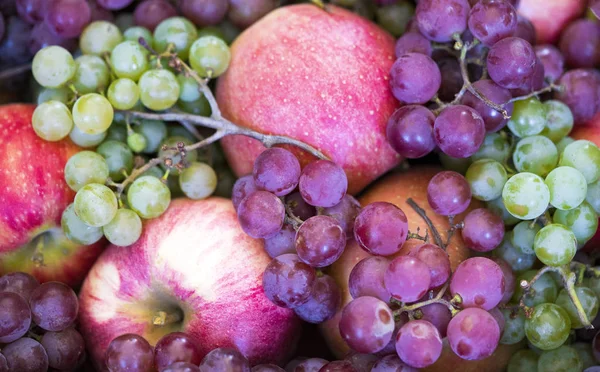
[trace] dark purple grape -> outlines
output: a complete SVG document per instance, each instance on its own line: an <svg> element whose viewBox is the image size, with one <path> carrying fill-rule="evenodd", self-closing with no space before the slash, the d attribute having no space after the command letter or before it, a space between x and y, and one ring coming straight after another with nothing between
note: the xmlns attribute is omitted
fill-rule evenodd
<svg viewBox="0 0 600 372"><path fill-rule="evenodd" d="M447 306L439 303L435 303L433 304L427 305L420 308L422 315L421 319L429 322L435 326L443 339L446 336L447 327L452 317L451 313Z"/></svg>
<svg viewBox="0 0 600 372"><path fill-rule="evenodd" d="M263 364L255 366L251 370L251 372L284 372L286 371L282 368L276 365L272 364Z"/></svg>
<svg viewBox="0 0 600 372"><path fill-rule="evenodd" d="M527 18L520 15L518 15L518 20L517 27L513 36L523 39L530 43L531 45L535 44L537 36L535 28L531 21Z"/></svg>
<svg viewBox="0 0 600 372"><path fill-rule="evenodd" d="M490 259L482 257L472 257L462 262L456 269L450 281L450 291L454 297L457 293L461 298L461 306L466 307L478 307L486 310L490 310L498 305L504 296L505 286L504 274L500 266Z"/></svg>
<svg viewBox="0 0 600 372"><path fill-rule="evenodd" d="M470 92L467 91L463 97L461 103L475 109L481 116L485 124L485 128L487 132L496 132L503 128L509 120L504 118L502 114L489 106ZM509 101L512 97L510 91L501 87L489 79L485 79L473 83L473 87L482 95L486 97L493 102L497 104L503 104ZM513 107L513 102L503 107L505 108L509 116L512 115Z"/></svg>
<svg viewBox="0 0 600 372"><path fill-rule="evenodd" d="M152 31L164 20L177 15L177 9L167 0L146 0L138 4L134 12L134 22L136 25L144 27Z"/></svg>
<svg viewBox="0 0 600 372"><path fill-rule="evenodd" d="M409 255L418 259L427 265L430 271L431 279L430 288L435 288L445 284L449 277L450 277L451 271L450 263L448 255L442 248L432 244L427 243L415 246L409 251Z"/></svg>
<svg viewBox="0 0 600 372"><path fill-rule="evenodd" d="M15 64L20 64L30 60L32 56L28 47L29 42L32 29L31 25L22 20L18 17L11 17L6 20L6 27L3 39L0 44L0 64L5 64L10 65Z"/></svg>
<svg viewBox="0 0 600 372"><path fill-rule="evenodd" d="M294 215L304 221L313 216L317 214L315 207L309 204L304 200L299 192L295 192L286 196L285 201L288 207Z"/></svg>
<svg viewBox="0 0 600 372"><path fill-rule="evenodd" d="M453 352L461 358L468 360L480 360L489 357L497 347L500 337L500 332L498 324L494 317L484 310L477 308L469 308L461 311L451 320L448 327L447 336L448 341Z"/></svg>
<svg viewBox="0 0 600 372"><path fill-rule="evenodd" d="M199 27L203 27L217 24L221 22L227 13L229 6L229 2L220 0L179 0L179 8L183 15Z"/></svg>
<svg viewBox="0 0 600 372"><path fill-rule="evenodd" d="M296 235L296 231L289 225L285 224L279 232L272 236L268 238L264 239L264 244L265 250L270 257L274 258L283 254L290 253L296 254L295 241Z"/></svg>
<svg viewBox="0 0 600 372"><path fill-rule="evenodd" d="M487 46L491 46L500 40L513 35L517 27L518 20L515 8L508 2L504 0L481 0L474 5L469 14L468 25L470 30L474 37L478 39Z"/></svg>
<svg viewBox="0 0 600 372"><path fill-rule="evenodd" d="M251 25L278 6L278 1L274 0L229 0L229 10L227 16L231 23L241 28L245 28Z"/></svg>
<svg viewBox="0 0 600 372"><path fill-rule="evenodd" d="M441 85L437 95L443 101L452 101L463 86L463 80L458 60L453 57L444 57L436 60L441 73Z"/></svg>
<svg viewBox="0 0 600 372"><path fill-rule="evenodd" d="M17 12L22 19L27 22L34 25L44 20L45 8L46 4L50 1L46 0L16 0L16 6Z"/></svg>
<svg viewBox="0 0 600 372"><path fill-rule="evenodd" d="M282 201L272 193L264 191L256 191L243 199L239 205L237 211L238 218L240 225L245 232L252 237L257 238L268 238L274 235L281 230L285 217L285 208Z"/></svg>
<svg viewBox="0 0 600 372"><path fill-rule="evenodd" d="M35 54L41 49L47 46L54 45L58 45L70 51L73 51L77 49L77 39L73 38L67 39L55 35L50 29L44 21L34 26L33 30L32 30L29 42L29 47L31 54Z"/></svg>
<svg viewBox="0 0 600 372"><path fill-rule="evenodd" d="M41 285L32 292L29 302L31 309L33 322L45 330L54 332L61 331L72 325L76 320L78 313L79 305L77 296L73 290L65 284L58 282L48 282Z"/></svg>
<svg viewBox="0 0 600 372"><path fill-rule="evenodd" d="M470 8L469 4L467 0L420 0L417 5L415 13L416 18L419 29L424 36L433 41L440 42L447 42L452 41L455 34L461 35L467 28L467 20Z"/></svg>
<svg viewBox="0 0 600 372"><path fill-rule="evenodd" d="M446 155L457 158L465 158L475 154L483 142L486 130L484 122L480 114L470 107L463 105L454 105L446 108L439 114L434 123L434 138L437 145Z"/></svg>
<svg viewBox="0 0 600 372"><path fill-rule="evenodd" d="M487 64L488 72L492 80L500 86L509 89L520 88L526 86L530 78L534 75L536 62L536 57L535 52L530 43L523 39L516 37L509 37L499 41L490 48L487 58Z"/></svg>
<svg viewBox="0 0 600 372"><path fill-rule="evenodd" d="M583 124L590 120L596 113L600 111L600 74L597 70L591 69L577 69L568 71L560 78L558 83L564 88L556 93L556 98L568 105L572 112L575 120L575 125Z"/></svg>
<svg viewBox="0 0 600 372"><path fill-rule="evenodd" d="M394 328L394 320L392 312L386 303L374 297L365 296L353 300L343 309L339 324L340 333L343 338L351 349L360 353L374 353L380 351L390 342Z"/></svg>
<svg viewBox="0 0 600 372"><path fill-rule="evenodd" d="M106 9L115 10L119 10L124 8L130 5L135 0L96 0L98 4L102 7Z"/></svg>
<svg viewBox="0 0 600 372"><path fill-rule="evenodd" d="M283 196L288 194L294 190L298 184L301 172L300 164L298 160L290 151L280 148L271 148L262 152L257 158L254 163L253 171L254 183L259 189L271 192L278 196Z"/></svg>
<svg viewBox="0 0 600 372"><path fill-rule="evenodd" d="M408 232L408 222L406 216L402 210L393 204L386 202L376 202L370 204L363 208L355 220L354 229L354 237L363 249L372 254L387 256L399 252L407 238Z"/></svg>
<svg viewBox="0 0 600 372"><path fill-rule="evenodd" d="M298 256L294 254L284 254L273 259L267 266L263 275L263 287L265 295L275 304L280 307L293 308L297 307L305 303L309 300L316 277L315 270L300 260Z"/></svg>
<svg viewBox="0 0 600 372"><path fill-rule="evenodd" d="M98 5L97 1L91 0L87 0L90 6L91 14L91 22L98 21L102 21L113 22L115 18L111 11L99 5Z"/></svg>
<svg viewBox="0 0 600 372"><path fill-rule="evenodd" d="M448 216L460 214L466 210L470 204L472 193L468 181L459 173L451 171L443 171L436 174L430 181L428 185L427 192L428 203L437 214Z"/></svg>
<svg viewBox="0 0 600 372"><path fill-rule="evenodd" d="M408 105L400 108L394 112L388 121L386 133L388 141L395 151L405 158L413 159L422 157L430 153L436 147L433 135L433 126L435 119L435 115L429 110L423 106L417 105Z"/></svg>
<svg viewBox="0 0 600 372"><path fill-rule="evenodd" d="M327 360L319 358L312 358L301 361L291 372L317 372L325 365L329 363Z"/></svg>
<svg viewBox="0 0 600 372"><path fill-rule="evenodd" d="M402 104L424 104L431 100L440 88L441 82L441 73L436 63L427 55L419 53L407 53L399 57L394 63L390 71L391 78L390 82L393 94Z"/></svg>
<svg viewBox="0 0 600 372"><path fill-rule="evenodd" d="M201 353L197 344L196 341L186 334L181 332L173 332L164 336L156 343L154 351L154 366L160 371L176 362L186 362L197 365L202 361Z"/></svg>
<svg viewBox="0 0 600 372"><path fill-rule="evenodd" d="M553 45L549 44L545 44L541 45L538 45L534 47L537 56L540 60L543 65L545 78L550 81L555 81L559 79L562 75L564 71L564 64L565 62L564 57L558 48Z"/></svg>
<svg viewBox="0 0 600 372"><path fill-rule="evenodd" d="M49 28L58 36L65 38L73 38L79 36L85 27L91 20L91 9L88 3L84 0L54 0L48 3L45 15L45 21Z"/></svg>
<svg viewBox="0 0 600 372"><path fill-rule="evenodd" d="M37 341L31 338L21 338L3 347L2 353L6 359L10 372L42 372L47 371L49 366L48 359L48 355L41 344Z"/></svg>
<svg viewBox="0 0 600 372"><path fill-rule="evenodd" d="M442 351L442 339L436 327L432 323L423 320L410 321L400 328L396 337L396 350L401 360L411 366L417 368L423 368L429 366L438 360Z"/></svg>
<svg viewBox="0 0 600 372"><path fill-rule="evenodd" d="M7 362L7 361L3 354L0 351L0 372L10 372Z"/></svg>
<svg viewBox="0 0 600 372"><path fill-rule="evenodd" d="M304 200L309 204L318 207L332 207L340 203L348 188L348 182L347 177L344 171L340 166L333 162L325 160L318 160L309 164L304 168L300 177L299 186L299 190Z"/></svg>
<svg viewBox="0 0 600 372"><path fill-rule="evenodd" d="M389 292L385 287L384 280L384 276L390 262L387 258L375 256L365 258L356 264L350 273L348 281L350 294L354 298L365 296L370 296L378 298L386 303L390 301L391 296Z"/></svg>
<svg viewBox="0 0 600 372"><path fill-rule="evenodd" d="M508 303L512 297L515 290L516 282L516 277L510 265L504 260L501 258L495 257L491 259L501 268L503 273L505 282L505 288L504 295L500 303L502 305Z"/></svg>
<svg viewBox="0 0 600 372"><path fill-rule="evenodd" d="M395 54L397 58L405 54L410 53L419 53L431 56L432 52L432 48L430 40L424 37L421 33L417 31L418 32L407 32L402 35L396 42L395 47Z"/></svg>
<svg viewBox="0 0 600 372"><path fill-rule="evenodd" d="M55 369L62 370L73 370L77 367L80 360L85 355L85 346L84 339L78 331L71 327L59 332L46 332L42 337L40 342L46 351L48 358L49 366Z"/></svg>
<svg viewBox="0 0 600 372"><path fill-rule="evenodd" d="M359 213L361 208L360 203L352 196L346 193L340 203L332 207L324 208L323 209L321 214L327 216L331 217L338 221L338 222L346 234L347 239L353 238L354 222Z"/></svg>
<svg viewBox="0 0 600 372"><path fill-rule="evenodd" d="M341 226L334 218L326 216L318 215L310 218L303 223L298 230L296 236L295 245L297 253L301 260L313 267L323 267L328 266L337 261L344 251L346 243L346 236Z"/></svg>
<svg viewBox="0 0 600 372"><path fill-rule="evenodd" d="M425 295L427 291L430 287L431 279L429 268L426 264L417 258L408 256L400 256L391 261L384 275L384 283L386 288L395 299L402 302L415 302Z"/></svg>
<svg viewBox="0 0 600 372"><path fill-rule="evenodd" d="M7 17L13 16L18 14L17 12L16 5L16 1L14 0L3 0L5 1L0 1L0 13Z"/></svg>
<svg viewBox="0 0 600 372"><path fill-rule="evenodd" d="M247 359L237 350L230 348L217 348L208 353L201 362L200 369L203 372L221 371L236 372L250 372L250 365Z"/></svg>
<svg viewBox="0 0 600 372"><path fill-rule="evenodd" d="M161 370L161 372L201 372L200 368L196 365L191 363L185 362L176 362Z"/></svg>
<svg viewBox="0 0 600 372"><path fill-rule="evenodd" d="M341 302L341 293L339 288L334 279L327 275L323 275L315 280L310 296L308 301L294 309L295 313L303 320L310 323L318 324L330 319L336 314Z"/></svg>
<svg viewBox="0 0 600 372"><path fill-rule="evenodd" d="M112 340L107 349L105 355L105 359L106 367L111 371L119 372L132 371L151 371L154 366L153 350L151 345L141 336L134 334L124 334Z"/></svg>
<svg viewBox="0 0 600 372"><path fill-rule="evenodd" d="M370 372L374 364L379 358L372 354L353 353L350 355L345 357L344 359L350 362L356 370L358 372Z"/></svg>
<svg viewBox="0 0 600 372"><path fill-rule="evenodd" d="M258 190L254 183L254 179L252 175L246 175L238 178L234 184L232 191L232 196L231 196L234 207L236 210L243 199L247 196Z"/></svg>
<svg viewBox="0 0 600 372"><path fill-rule="evenodd" d="M600 29L596 21L583 19L579 19L569 24L563 31L559 43L559 47L565 58L567 65L573 68L591 68L597 65L600 61Z"/></svg>
<svg viewBox="0 0 600 372"><path fill-rule="evenodd" d="M398 355L387 355L376 362L372 368L371 372L417 372L418 370L405 364L405 363L401 361Z"/></svg>
<svg viewBox="0 0 600 372"><path fill-rule="evenodd" d="M504 223L501 217L495 214L489 210L484 208L481 208L470 211L465 217L463 222L464 226L461 231L464 242L467 247L478 252L488 252L499 246L504 237Z"/></svg>
<svg viewBox="0 0 600 372"><path fill-rule="evenodd" d="M590 0L589 7L590 11L597 17L595 18L600 18L600 0Z"/></svg>
<svg viewBox="0 0 600 372"><path fill-rule="evenodd" d="M12 292L0 292L0 343L10 343L24 336L27 332L31 323L32 317L31 312L26 300L19 294Z"/></svg>
<svg viewBox="0 0 600 372"><path fill-rule="evenodd" d="M12 272L0 277L0 292L12 292L20 294L24 299L28 301L32 293L40 284L36 278L31 275L27 273L21 272Z"/></svg>

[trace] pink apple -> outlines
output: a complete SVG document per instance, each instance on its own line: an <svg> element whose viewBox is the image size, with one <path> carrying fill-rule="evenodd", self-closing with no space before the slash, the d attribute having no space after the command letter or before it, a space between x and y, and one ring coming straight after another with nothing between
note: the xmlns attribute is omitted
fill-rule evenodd
<svg viewBox="0 0 600 372"><path fill-rule="evenodd" d="M320 150L345 169L348 176L350 193L355 194L399 162L400 158L387 142L385 132L387 121L398 105L391 92L389 82L389 72L394 61L394 39L370 21L341 8L329 4L327 11L310 4L281 7L264 17L241 34L232 46L232 59L229 69L218 81L217 100L225 117L239 124L265 133L285 135L305 142ZM264 148L258 141L242 136L231 136L222 140L224 151L234 172L239 176L250 173L255 159ZM311 156L293 148L303 165L312 160Z"/></svg>
<svg viewBox="0 0 600 372"><path fill-rule="evenodd" d="M64 235L61 228L60 221L63 210L73 201L74 193L65 182L63 173L65 165L69 157L81 149L68 140L57 142L47 142L38 137L32 128L31 119L35 105L13 104L0 106L0 191L0 275L14 271L22 271L30 273L42 282L53 280L60 281L73 286L80 284L103 247L103 241L91 246L83 246L70 242Z"/></svg>
<svg viewBox="0 0 600 372"><path fill-rule="evenodd" d="M518 13L531 21L535 27L538 44L553 43L558 39L562 31L566 26L570 22L582 15L586 7L586 1L582 0L521 0L518 7Z"/></svg>
<svg viewBox="0 0 600 372"><path fill-rule="evenodd" d="M254 363L281 363L291 356L299 335L300 321L291 310L278 307L271 303L263 293L262 274L270 260L260 240L254 239L245 234L239 225L231 200L219 198L210 198L202 201L179 199L173 201L167 212L157 219L147 221L140 241L127 248L110 246L93 266L80 292L80 325L89 351L97 366L101 366L105 350L112 339L124 333L135 333L144 337L153 345L165 334L176 331L186 332L196 339L203 355L218 347L235 347ZM165 325L153 325L153 318L165 315Z"/></svg>

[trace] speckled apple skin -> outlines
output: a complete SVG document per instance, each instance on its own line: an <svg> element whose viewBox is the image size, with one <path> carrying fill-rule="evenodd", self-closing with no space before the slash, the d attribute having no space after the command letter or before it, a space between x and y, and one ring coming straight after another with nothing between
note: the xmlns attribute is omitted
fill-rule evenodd
<svg viewBox="0 0 600 372"><path fill-rule="evenodd" d="M386 141L385 130L387 121L398 105L390 90L389 73L394 60L394 39L374 24L346 10L330 5L327 12L314 5L303 4L283 7L272 12L242 33L232 45L232 59L229 69L217 82L217 99L224 116L238 124L264 133L284 135L303 141L320 150L345 169L349 180L349 192L355 194L399 162L400 158ZM251 173L254 160L264 148L257 140L241 136L230 136L222 140L224 151L234 172L239 176ZM313 157L294 148L294 152L305 166Z"/></svg>
<svg viewBox="0 0 600 372"><path fill-rule="evenodd" d="M537 44L552 43L557 41L563 29L572 21L582 15L586 7L586 1L582 0L521 0L518 9L519 14L529 19L533 24L536 30Z"/></svg>
<svg viewBox="0 0 600 372"><path fill-rule="evenodd" d="M101 367L104 352L112 339L124 333L136 333L145 337L153 344L158 340L151 323L151 315L167 302L175 301L187 308L182 327L170 330L187 332L196 340L203 356L216 347L236 347L253 363L283 363L294 350L299 336L300 322L293 311L275 306L265 297L262 286L262 274L270 259L264 250L262 241L248 237L239 226L234 208L230 200L215 197L199 201L184 199L174 200L168 210L159 218L147 221L141 239L129 248L110 246L93 266L80 292L80 327L89 351L97 366ZM146 306L153 299L160 298L162 292L163 300L152 306Z"/></svg>

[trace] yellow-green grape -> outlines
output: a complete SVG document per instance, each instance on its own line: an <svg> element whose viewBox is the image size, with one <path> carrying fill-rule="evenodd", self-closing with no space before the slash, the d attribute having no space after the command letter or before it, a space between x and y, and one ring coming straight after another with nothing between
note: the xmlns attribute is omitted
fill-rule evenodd
<svg viewBox="0 0 600 372"><path fill-rule="evenodd" d="M76 144L81 147L85 148L94 147L98 145L104 141L107 135L107 132L103 132L98 134L88 134L81 131L77 126L74 126L69 134L70 139Z"/></svg>
<svg viewBox="0 0 600 372"><path fill-rule="evenodd" d="M109 174L109 169L106 160L98 153L91 151L82 151L70 157L66 164L64 172L65 179L68 185L72 190L77 191L87 184L93 183L104 184L108 178Z"/></svg>
<svg viewBox="0 0 600 372"><path fill-rule="evenodd" d="M556 143L556 146L560 157L564 151L565 148L570 144L575 141L572 137L567 136L565 137L564 137Z"/></svg>
<svg viewBox="0 0 600 372"><path fill-rule="evenodd" d="M89 93L79 98L75 103L73 110L73 120L75 125L83 132L89 134L98 134L106 131L110 126L113 120L114 114L113 108L109 101L102 95L95 93Z"/></svg>
<svg viewBox="0 0 600 372"><path fill-rule="evenodd" d="M32 117L32 125L34 130L39 137L48 141L59 141L67 136L73 127L73 119L70 111L64 103L57 101L48 101L36 107Z"/></svg>
<svg viewBox="0 0 600 372"><path fill-rule="evenodd" d="M191 199L204 199L211 195L215 191L217 184L217 176L213 168L207 164L198 162L194 162L182 171L179 176L179 183L181 188L185 195Z"/></svg>
<svg viewBox="0 0 600 372"><path fill-rule="evenodd" d="M128 246L136 242L142 234L142 222L137 213L129 209L119 209L112 221L102 228L105 236L109 242L117 246Z"/></svg>
<svg viewBox="0 0 600 372"><path fill-rule="evenodd" d="M224 33L219 27L213 26L208 26L197 30L199 31L197 37L200 38L206 36L213 36L221 39L226 42L226 37Z"/></svg>
<svg viewBox="0 0 600 372"><path fill-rule="evenodd" d="M182 17L171 17L161 22L154 31L154 47L158 52L162 52L166 51L168 46L172 45L174 49L172 51L177 53L180 58L187 61L190 47L197 37L197 31L193 23L187 19Z"/></svg>
<svg viewBox="0 0 600 372"><path fill-rule="evenodd" d="M598 313L600 302L594 291L589 288L577 286L579 287L575 287L575 293L580 302L585 314L590 322L595 318ZM566 289L562 289L559 294L556 300L556 304L562 307L567 313L571 321L571 327L574 329L582 328L584 326L579 317L577 310Z"/></svg>
<svg viewBox="0 0 600 372"><path fill-rule="evenodd" d="M490 159L482 159L471 164L467 170L465 177L469 183L473 197L480 200L489 201L498 198L502 195L502 189L508 178L505 168L497 161Z"/></svg>
<svg viewBox="0 0 600 372"><path fill-rule="evenodd" d="M141 134L145 137L146 141L146 145L142 152L148 154L158 151L161 144L167 136L167 128L166 124L162 121L148 120L142 120L140 124L134 127L134 131Z"/></svg>
<svg viewBox="0 0 600 372"><path fill-rule="evenodd" d="M513 162L516 168L520 172L529 172L544 177L557 165L559 156L556 147L552 141L546 137L539 135L522 138L517 144L513 154Z"/></svg>
<svg viewBox="0 0 600 372"><path fill-rule="evenodd" d="M127 139L127 143L130 149L134 152L138 153L142 151L146 147L147 143L147 141L144 135L139 133L134 132L129 135Z"/></svg>
<svg viewBox="0 0 600 372"><path fill-rule="evenodd" d="M542 178L532 173L523 172L513 176L508 180L504 186L502 194L502 199L507 210L513 216L523 220L528 220L536 218L543 214L547 207L550 199L550 193Z"/></svg>
<svg viewBox="0 0 600 372"><path fill-rule="evenodd" d="M81 51L85 54L100 56L104 53L110 52L123 40L123 36L120 30L115 24L105 21L96 21L89 24L83 31L81 35L79 44Z"/></svg>
<svg viewBox="0 0 600 372"><path fill-rule="evenodd" d="M547 371L558 372L583 371L583 365L576 350L569 346L563 345L553 350L545 351L539 357L537 368L537 371L542 372Z"/></svg>
<svg viewBox="0 0 600 372"><path fill-rule="evenodd" d="M113 140L107 140L99 146L96 150L99 154L103 156L108 165L109 175L112 180L117 182L123 180L125 177L124 172L129 174L133 168L133 154L129 148L125 143Z"/></svg>
<svg viewBox="0 0 600 372"><path fill-rule="evenodd" d="M37 104L39 105L45 102L52 101L58 101L63 103L67 105L71 99L73 95L72 91L66 87L62 87L60 88L42 88L38 95L37 100Z"/></svg>
<svg viewBox="0 0 600 372"><path fill-rule="evenodd" d="M571 328L571 324L569 316L563 308L557 305L549 303L544 303L535 307L533 313L529 319L526 319L525 327L525 331L527 338L533 346L543 350L550 350L555 349L562 345L567 340Z"/></svg>
<svg viewBox="0 0 600 372"><path fill-rule="evenodd" d="M511 153L511 145L506 137L503 136L499 133L487 133L483 143L479 149L470 159L473 161L484 159L490 159L495 160L501 164L505 164L509 158Z"/></svg>
<svg viewBox="0 0 600 372"><path fill-rule="evenodd" d="M187 77L183 74L178 74L177 78L180 85L180 93L179 100L186 102L192 102L200 99L202 95L199 89L198 83L191 77Z"/></svg>
<svg viewBox="0 0 600 372"><path fill-rule="evenodd" d="M138 26L134 26L136 27L131 27L125 30L124 35L124 39L130 41L139 42L139 38L143 38L149 46L153 46L154 40L151 31L144 27Z"/></svg>
<svg viewBox="0 0 600 372"><path fill-rule="evenodd" d="M184 146L188 146L194 143L188 138L180 136L173 136L167 138L161 145L158 154L159 157L164 158L170 158L173 165L178 165L181 161L181 157L180 153L176 150L172 150L171 148L177 148L178 143L183 143ZM189 151L186 155L186 161L191 163L197 160L198 155L197 151ZM178 175L179 171L175 168L170 172L174 175ZM162 146L166 146L169 149L163 150ZM166 168L163 163L162 165L165 170Z"/></svg>
<svg viewBox="0 0 600 372"><path fill-rule="evenodd" d="M187 102L179 100L177 103L177 107L183 111L189 113L196 115L208 117L210 116L212 111L209 103L205 96L201 95L199 99L191 102Z"/></svg>
<svg viewBox="0 0 600 372"><path fill-rule="evenodd" d="M577 207L585 200L587 192L587 184L584 175L576 169L568 166L561 166L551 171L546 178L545 182L550 192L550 204L557 209L566 210L572 209Z"/></svg>
<svg viewBox="0 0 600 372"><path fill-rule="evenodd" d="M213 36L205 36L195 41L191 46L189 60L192 67L200 76L212 78L216 78L225 72L229 65L231 58L231 53L227 44L222 40Z"/></svg>
<svg viewBox="0 0 600 372"><path fill-rule="evenodd" d="M535 97L514 102L513 111L512 115L507 124L512 133L519 137L523 137L535 135L541 133L546 125L546 107L537 97Z"/></svg>
<svg viewBox="0 0 600 372"><path fill-rule="evenodd" d="M71 203L63 212L61 219L61 226L63 231L68 239L75 243L85 245L90 245L100 240L103 235L102 229L98 227L93 227L86 224L75 214L74 203Z"/></svg>
<svg viewBox="0 0 600 372"><path fill-rule="evenodd" d="M586 200L577 207L568 211L562 210L556 210L553 216L553 221L563 225L570 229L574 233L577 240L578 249L580 248L595 235L598 227L598 215L591 205Z"/></svg>
<svg viewBox="0 0 600 372"><path fill-rule="evenodd" d="M524 349L518 351L510 357L509 363L507 367L507 372L542 372L537 370L539 355L532 350L528 349Z"/></svg>
<svg viewBox="0 0 600 372"><path fill-rule="evenodd" d="M133 80L126 78L122 78L113 81L110 85L107 94L108 99L114 108L121 110L129 110L133 108L139 100L140 93L139 88Z"/></svg>
<svg viewBox="0 0 600 372"><path fill-rule="evenodd" d="M87 225L95 227L101 227L109 223L114 217L118 209L118 204L116 196L112 190L106 186L101 184L92 183L86 185L79 190L75 196L74 207L76 215Z"/></svg>
<svg viewBox="0 0 600 372"><path fill-rule="evenodd" d="M148 57L149 53L145 48L138 43L133 41L124 41L115 47L112 52L110 58L113 71L120 78L128 78L132 80L137 81L143 73L147 71L149 67Z"/></svg>
<svg viewBox="0 0 600 372"><path fill-rule="evenodd" d="M144 176L135 180L127 192L127 199L130 207L141 217L147 219L155 218L163 214L169 206L171 198L171 194L169 188L159 179L153 176Z"/></svg>
<svg viewBox="0 0 600 372"><path fill-rule="evenodd" d="M565 226L555 223L546 226L536 233L533 246L536 255L541 262L549 266L559 266L568 264L573 258L577 251L577 241L573 232Z"/></svg>
<svg viewBox="0 0 600 372"><path fill-rule="evenodd" d="M600 149L592 142L585 140L577 140L566 146L559 160L559 165L564 166L569 166L577 169L583 174L588 184L597 181L600 177Z"/></svg>
<svg viewBox="0 0 600 372"><path fill-rule="evenodd" d="M573 127L574 123L574 117L569 107L563 102L556 100L549 100L543 103L546 108L546 127L542 130L541 135L545 136L556 143L569 134Z"/></svg>
<svg viewBox="0 0 600 372"><path fill-rule="evenodd" d="M83 94L98 92L103 92L109 84L110 78L110 72L104 61L100 57L93 55L84 55L75 59L78 68L72 82L78 93Z"/></svg>
<svg viewBox="0 0 600 372"><path fill-rule="evenodd" d="M155 111L161 111L172 107L178 100L180 92L180 87L176 77L172 72L162 69L157 70L151 70L144 73L140 79L139 83L141 103L148 108Z"/></svg>
<svg viewBox="0 0 600 372"><path fill-rule="evenodd" d="M75 62L70 52L59 46L49 46L38 51L33 60L32 65L32 72L35 79L42 87L49 88L60 88L72 79L76 73L77 67Z"/></svg>

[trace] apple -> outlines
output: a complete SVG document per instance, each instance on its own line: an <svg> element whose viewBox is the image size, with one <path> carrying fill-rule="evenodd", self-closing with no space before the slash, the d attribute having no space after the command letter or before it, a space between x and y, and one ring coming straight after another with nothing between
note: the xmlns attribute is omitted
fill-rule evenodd
<svg viewBox="0 0 600 372"><path fill-rule="evenodd" d="M267 363L283 363L291 356L300 335L300 321L291 310L277 307L263 294L262 279L263 271L271 260L265 251L262 240L254 239L245 234L239 225L231 200L215 197L203 200L176 199L161 217L146 222L140 241L126 248L114 246L108 247L92 268L82 287L80 294L80 327L91 356L98 367L102 366L104 353L112 339L126 333L140 334L153 345L164 335L171 332L185 332L195 339L203 355L218 347L235 347L247 357L252 364Z"/></svg>
<svg viewBox="0 0 600 372"><path fill-rule="evenodd" d="M586 8L586 1L580 0L521 0L517 9L519 14L529 19L533 24L535 28L537 37L537 44L555 43L566 25L583 14Z"/></svg>
<svg viewBox="0 0 600 372"><path fill-rule="evenodd" d="M278 8L245 30L231 46L232 58L229 69L217 82L217 100L224 117L238 124L264 133L284 135L303 141L322 151L346 171L349 183L349 193L355 194L400 162L400 158L387 142L385 132L387 121L398 105L390 90L389 72L394 61L394 39L373 23L347 10L331 5L325 10L309 3ZM223 148L230 165L238 177L251 173L254 160L265 148L256 140L237 135L222 139ZM312 156L290 146L303 165L313 160Z"/></svg>
<svg viewBox="0 0 600 372"><path fill-rule="evenodd" d="M15 271L22 271L32 274L40 281L60 281L72 286L80 284L105 245L103 241L90 246L82 246L69 241L62 232L60 221L63 210L73 201L74 193L65 182L63 173L65 165L69 157L81 150L69 140L54 142L44 141L35 134L31 124L31 119L35 106L23 104L0 105L0 162L2 166L0 170L0 275Z"/></svg>

